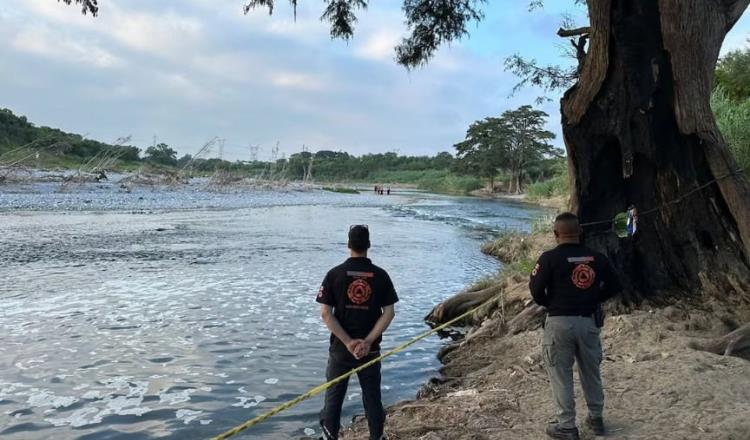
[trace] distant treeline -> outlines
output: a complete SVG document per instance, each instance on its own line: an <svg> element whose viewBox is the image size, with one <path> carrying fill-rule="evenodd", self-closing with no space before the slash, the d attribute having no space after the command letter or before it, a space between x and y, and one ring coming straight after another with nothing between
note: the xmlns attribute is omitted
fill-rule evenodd
<svg viewBox="0 0 750 440"><path fill-rule="evenodd" d="M127 170L143 166L166 169L186 169L196 175L208 175L221 171L253 177L324 182L367 182L387 184L412 184L431 191L464 193L483 187L487 180L486 169L481 172L473 165L477 158L471 155L460 159L445 151L432 156L406 156L391 152L356 156L342 151L322 150L315 152L303 151L275 161L227 161L216 158L194 157L189 154L178 156L177 151L166 143L160 143L142 150L127 143L127 138L117 144L104 143L49 127L37 127L22 116L15 116L11 110L1 109L0 114L0 166L14 165L35 167L75 168L98 157L117 157L113 168ZM524 179L535 181L552 177L560 160L537 158L524 166ZM498 167L496 181L501 182L504 178L504 171Z"/></svg>
<svg viewBox="0 0 750 440"><path fill-rule="evenodd" d="M82 159L87 159L107 151L116 151L121 159L125 161L140 161L140 151L137 147L129 146L116 146L85 138L81 135L68 133L55 128L45 127L38 127L28 121L26 117L14 115L10 109L0 109L0 154L7 156L14 150L22 149L50 156L70 156Z"/></svg>

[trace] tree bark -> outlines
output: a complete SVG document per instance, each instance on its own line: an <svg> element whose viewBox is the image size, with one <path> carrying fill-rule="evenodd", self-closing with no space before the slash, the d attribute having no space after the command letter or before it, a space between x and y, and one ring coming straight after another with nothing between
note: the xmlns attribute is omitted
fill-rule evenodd
<svg viewBox="0 0 750 440"><path fill-rule="evenodd" d="M583 223L604 222L584 227L584 240L588 245L609 255L626 285L626 303L661 294L709 289L722 294L750 290L750 185L739 169L719 132L710 107L713 74L723 40L750 0L587 0L591 19L591 45L578 84L567 92L562 101L563 129L571 174L571 208L578 213ZM634 204L640 213L636 237L619 239L608 221Z"/></svg>
<svg viewBox="0 0 750 440"><path fill-rule="evenodd" d="M500 293L504 286L500 285L497 285L477 291L470 291L460 293L437 305L424 319L432 325L439 325L449 321L465 313L471 309L482 304Z"/></svg>
<svg viewBox="0 0 750 440"><path fill-rule="evenodd" d="M521 183L521 170L519 169L516 174L515 181L516 179L516 194L521 194L522 190Z"/></svg>

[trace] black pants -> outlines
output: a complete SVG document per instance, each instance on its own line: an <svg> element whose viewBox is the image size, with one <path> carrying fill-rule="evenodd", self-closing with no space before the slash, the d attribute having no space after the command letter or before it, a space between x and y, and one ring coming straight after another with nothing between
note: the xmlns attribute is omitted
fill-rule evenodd
<svg viewBox="0 0 750 440"><path fill-rule="evenodd" d="M381 400L381 364L379 362L358 373L358 377L362 393L362 398L369 429L370 440L379 440L384 433L385 412ZM343 402L347 392L348 378L333 386L326 391L324 407L320 415L320 423L325 435L334 440L338 439L341 422L341 414ZM333 349L329 354L329 359L326 374L327 380L331 380L363 364L377 356L379 354L372 354L360 360L355 359L349 352L343 353Z"/></svg>

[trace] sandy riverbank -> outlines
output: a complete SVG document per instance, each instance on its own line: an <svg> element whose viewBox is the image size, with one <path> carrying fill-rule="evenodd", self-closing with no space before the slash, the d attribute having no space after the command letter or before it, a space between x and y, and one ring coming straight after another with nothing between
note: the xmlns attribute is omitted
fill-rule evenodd
<svg viewBox="0 0 750 440"><path fill-rule="evenodd" d="M525 202L548 208L553 208L559 210L563 210L564 207L567 207L568 202L568 198L564 196L547 198L530 198L526 193L519 194L515 194L500 192L496 192L492 193L485 189L481 189L470 192L470 195L477 197L501 200L505 200Z"/></svg>

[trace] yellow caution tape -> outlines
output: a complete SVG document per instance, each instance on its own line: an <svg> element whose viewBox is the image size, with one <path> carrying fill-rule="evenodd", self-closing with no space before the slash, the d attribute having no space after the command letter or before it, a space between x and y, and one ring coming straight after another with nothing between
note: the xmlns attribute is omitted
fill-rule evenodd
<svg viewBox="0 0 750 440"><path fill-rule="evenodd" d="M266 420L271 417L297 405L303 401L315 396L325 391L334 385L396 353L400 352L419 341L467 317L479 309L497 298L497 295L461 315L414 338L346 373L330 381L315 387L303 394L291 400L279 405L267 412L212 438L212 440L224 440L233 436Z"/></svg>

